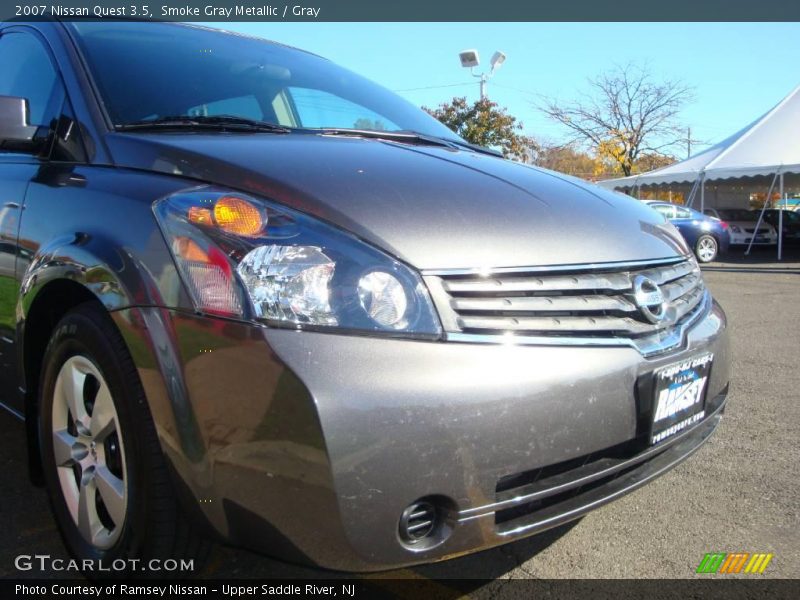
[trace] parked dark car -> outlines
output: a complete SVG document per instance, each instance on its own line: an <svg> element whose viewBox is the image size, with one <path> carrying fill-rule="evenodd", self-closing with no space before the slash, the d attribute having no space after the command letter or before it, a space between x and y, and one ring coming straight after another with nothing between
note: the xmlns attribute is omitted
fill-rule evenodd
<svg viewBox="0 0 800 600"><path fill-rule="evenodd" d="M792 210L783 210L782 221L783 243L792 245L800 243L800 213ZM779 209L765 209L763 219L773 227L776 231L780 231L780 223L781 217ZM758 219L760 210L753 211L756 220Z"/></svg>
<svg viewBox="0 0 800 600"><path fill-rule="evenodd" d="M0 171L2 256L0 310L3 404L26 423L32 477L46 485L60 532L69 551L84 562L203 556L209 538L335 569L369 571L448 558L531 535L579 517L670 470L708 439L721 418L728 391L727 318L708 292L697 264L678 230L641 203L559 174L512 162L467 143L410 102L324 59L282 45L194 26L107 22L0 24Z"/></svg>
<svg viewBox="0 0 800 600"><path fill-rule="evenodd" d="M644 200L646 204L660 213L672 223L681 233L693 251L698 261L704 263L713 261L721 254L727 253L730 241L729 228L726 222L712 218L690 208L672 203L655 200Z"/></svg>

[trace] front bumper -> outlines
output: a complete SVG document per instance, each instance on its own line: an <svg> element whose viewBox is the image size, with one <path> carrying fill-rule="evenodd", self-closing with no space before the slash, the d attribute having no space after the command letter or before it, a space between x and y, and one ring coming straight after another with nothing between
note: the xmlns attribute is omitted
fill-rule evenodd
<svg viewBox="0 0 800 600"><path fill-rule="evenodd" d="M736 233L731 231L730 236L730 245L739 245L750 244L754 234L745 232ZM777 234L773 233L766 234L759 234L753 242L753 245L772 245L777 244Z"/></svg>
<svg viewBox="0 0 800 600"><path fill-rule="evenodd" d="M651 480L690 455L706 440L720 420L728 385L728 353L725 315L717 304L689 332L681 350L647 359L630 347L497 346L380 339L261 328L156 309L132 309L115 315L133 350L164 447L189 498L197 503L205 519L224 540L287 558L343 570L368 571L439 560L507 542L567 522ZM715 354L707 395L707 418L654 449L645 447L647 405L639 386L653 370L707 350ZM405 507L421 498L431 498L442 507L442 533L426 545L406 546L398 536L398 521ZM163 339L150 339L161 329Z"/></svg>

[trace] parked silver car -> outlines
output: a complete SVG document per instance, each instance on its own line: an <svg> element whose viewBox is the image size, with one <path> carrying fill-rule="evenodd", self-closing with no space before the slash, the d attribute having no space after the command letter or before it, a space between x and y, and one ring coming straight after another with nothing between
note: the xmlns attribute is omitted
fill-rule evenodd
<svg viewBox="0 0 800 600"><path fill-rule="evenodd" d="M762 221L756 233L756 228L758 220L758 213L744 209L722 208L707 208L703 211L705 215L727 223L729 230L731 245L739 245L750 244L752 239L753 245L773 245L777 243L777 232L773 226L766 221Z"/></svg>

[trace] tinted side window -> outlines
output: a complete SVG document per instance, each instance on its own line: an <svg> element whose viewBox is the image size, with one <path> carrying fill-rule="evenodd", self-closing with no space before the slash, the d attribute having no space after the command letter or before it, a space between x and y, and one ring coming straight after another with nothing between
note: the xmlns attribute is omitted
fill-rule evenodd
<svg viewBox="0 0 800 600"><path fill-rule="evenodd" d="M687 209L679 207L675 207L676 213L676 218L681 219L687 219L691 218L691 212Z"/></svg>
<svg viewBox="0 0 800 600"><path fill-rule="evenodd" d="M668 219L674 218L674 211L672 206L664 204L656 204L651 206L657 211L663 215Z"/></svg>
<svg viewBox="0 0 800 600"><path fill-rule="evenodd" d="M29 100L30 121L31 125L48 125L54 114L51 107L56 94L60 89L59 78L46 50L40 41L30 34L14 32L0 36L0 95L22 97Z"/></svg>

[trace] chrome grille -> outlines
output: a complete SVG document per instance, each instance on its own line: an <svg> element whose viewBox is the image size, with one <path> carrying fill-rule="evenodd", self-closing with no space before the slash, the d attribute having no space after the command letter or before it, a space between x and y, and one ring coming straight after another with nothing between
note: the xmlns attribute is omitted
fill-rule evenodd
<svg viewBox="0 0 800 600"><path fill-rule="evenodd" d="M629 343L649 355L681 344L683 330L697 318L709 301L700 270L693 259L680 258L656 263L594 265L559 268L528 269L488 273L440 272L424 274L449 339L457 341L484 341L532 343L583 343L595 345ZM665 301L664 319L653 324L634 298L633 278L640 274L657 285Z"/></svg>

